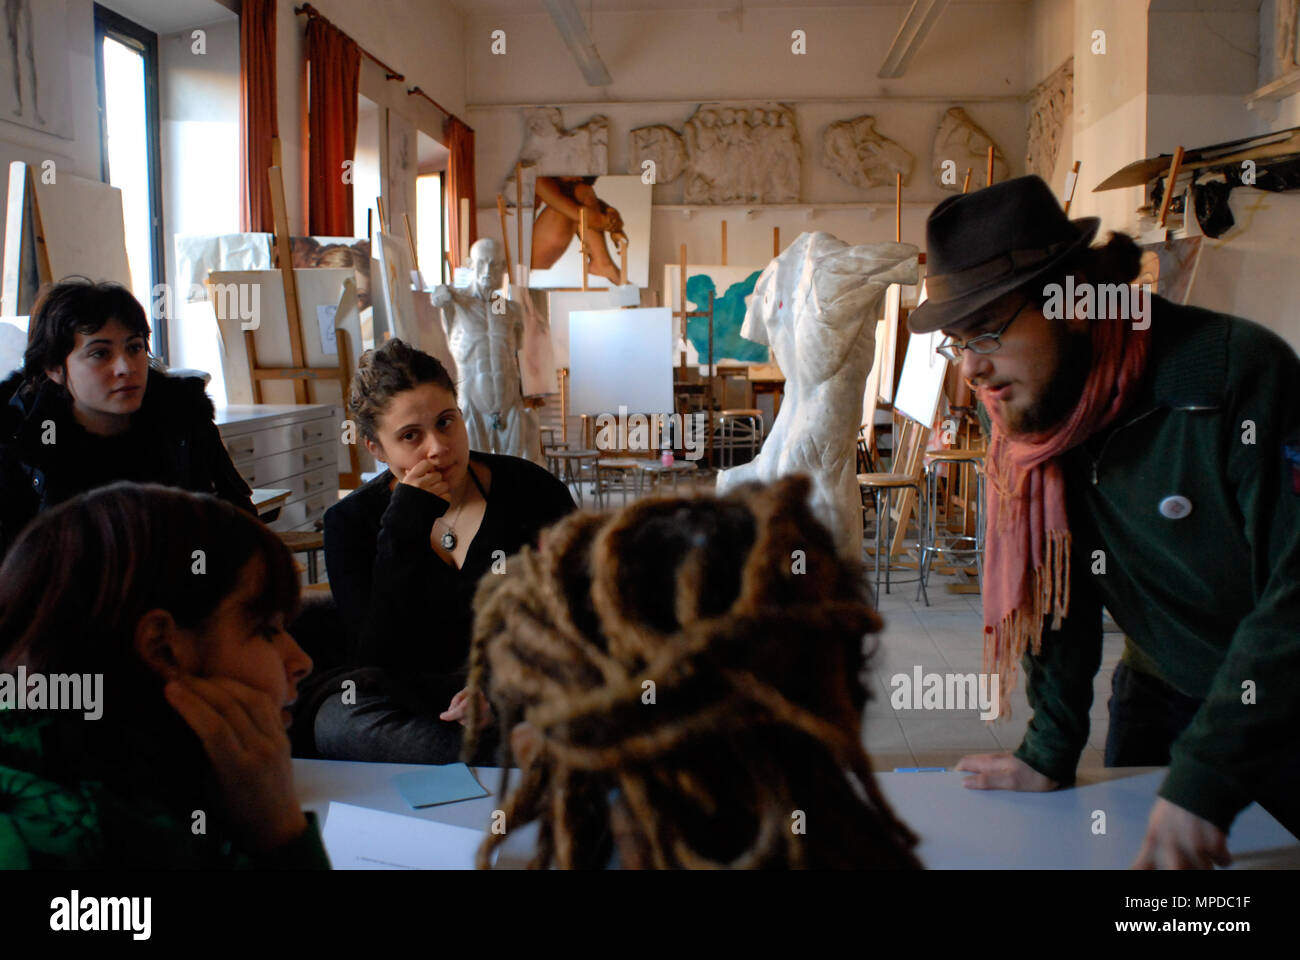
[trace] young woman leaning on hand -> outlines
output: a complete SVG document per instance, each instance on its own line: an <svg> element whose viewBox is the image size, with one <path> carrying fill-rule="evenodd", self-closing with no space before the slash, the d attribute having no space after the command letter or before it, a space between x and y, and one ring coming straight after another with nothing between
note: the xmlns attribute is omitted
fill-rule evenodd
<svg viewBox="0 0 1300 960"><path fill-rule="evenodd" d="M15 543L0 570L0 675L80 675L80 703L34 703L31 697L0 712L0 868L329 868L317 829L296 800L286 728L298 685L312 664L284 627L297 608L299 585L285 545L254 518L215 497L122 482L79 496L39 516Z"/></svg>

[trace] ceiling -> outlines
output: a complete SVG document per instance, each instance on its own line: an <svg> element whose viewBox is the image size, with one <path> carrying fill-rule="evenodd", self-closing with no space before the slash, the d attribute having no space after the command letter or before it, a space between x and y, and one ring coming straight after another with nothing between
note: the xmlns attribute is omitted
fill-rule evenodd
<svg viewBox="0 0 1300 960"><path fill-rule="evenodd" d="M222 0L97 0L100 4L114 11L161 36L224 20L237 19L236 14Z"/></svg>
<svg viewBox="0 0 1300 960"><path fill-rule="evenodd" d="M768 8L787 8L909 6L911 0L748 0L728 2L724 0L705 0L694 2L687 0L575 0L578 10L585 15L590 11L597 13L614 12L689 10L714 10L722 12L733 11L742 5L745 9ZM501 14L546 13L541 0L451 0L465 14ZM976 3L989 3L1026 4L1033 0L950 0L955 4Z"/></svg>

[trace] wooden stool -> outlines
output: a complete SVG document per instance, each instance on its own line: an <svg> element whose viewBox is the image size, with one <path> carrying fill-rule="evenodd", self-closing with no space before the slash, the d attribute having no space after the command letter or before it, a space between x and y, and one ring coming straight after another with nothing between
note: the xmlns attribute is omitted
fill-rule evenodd
<svg viewBox="0 0 1300 960"><path fill-rule="evenodd" d="M318 569L317 553L324 550L323 531L284 531L276 533L292 553L307 553L308 568L308 584L316 584L319 578Z"/></svg>
<svg viewBox="0 0 1300 960"><path fill-rule="evenodd" d="M882 554L888 549L892 550L892 540L888 530L891 515L890 504L891 493L895 490L912 490L920 498L922 490L922 482L909 474L899 473L865 473L856 475L862 493L871 493L876 514L876 545L874 571L876 596L879 597L881 565ZM885 561L885 583L886 593L890 592L892 561L888 557ZM924 577L918 577L921 592L925 591ZM928 606L928 594L925 600ZM881 504L883 498L883 510Z"/></svg>
<svg viewBox="0 0 1300 960"><path fill-rule="evenodd" d="M643 475L637 470L647 460L633 457L607 457L598 460L596 464L596 494L598 506L603 508L605 488L608 482L611 494L614 490L613 478L616 474L618 478L618 488L622 495L622 506L627 507L629 488L629 478L636 480L635 490L636 498L641 497L642 489L640 481Z"/></svg>
<svg viewBox="0 0 1300 960"><path fill-rule="evenodd" d="M920 572L922 585L927 585L934 555L955 554L972 556L976 563L977 589L982 589L982 564L984 540L984 511L985 473L983 467L985 456L983 451L967 449L927 450L924 456L925 495L921 500L923 515L921 526L924 538L920 551ZM938 471L943 465L956 466L974 466L976 477L975 531L973 536L965 534L964 524L961 533L954 536L949 529L941 540L938 522ZM950 469L947 515L952 513L952 473ZM968 584L958 584L966 588L955 592L971 592Z"/></svg>

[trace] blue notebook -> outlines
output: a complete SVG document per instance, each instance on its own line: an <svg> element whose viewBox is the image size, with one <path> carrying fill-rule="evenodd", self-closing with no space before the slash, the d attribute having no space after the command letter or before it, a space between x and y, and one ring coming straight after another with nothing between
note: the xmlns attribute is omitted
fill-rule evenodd
<svg viewBox="0 0 1300 960"><path fill-rule="evenodd" d="M444 765L431 766L426 769L399 774L393 777L393 782L407 803L417 809L488 796L491 792L484 789L467 765L462 762Z"/></svg>

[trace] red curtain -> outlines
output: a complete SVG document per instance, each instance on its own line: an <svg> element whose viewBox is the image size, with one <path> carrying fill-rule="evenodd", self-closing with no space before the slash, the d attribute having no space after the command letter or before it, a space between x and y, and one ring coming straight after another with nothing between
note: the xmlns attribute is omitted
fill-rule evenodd
<svg viewBox="0 0 1300 960"><path fill-rule="evenodd" d="M444 128L445 143L449 151L447 193L449 205L448 212L449 236L448 240L449 262L453 269L461 265L460 237L461 233L461 198L468 199L468 238L471 245L478 238L476 226L477 211L474 162L474 131L455 116L448 118Z"/></svg>
<svg viewBox="0 0 1300 960"><path fill-rule="evenodd" d="M353 40L322 19L310 18L306 31L309 84L308 133L310 146L308 180L308 231L311 236L353 236L353 191L350 161L355 159L358 114L359 48Z"/></svg>
<svg viewBox="0 0 1300 960"><path fill-rule="evenodd" d="M278 136L276 85L276 0L244 0L240 20L240 230L244 232L272 232L273 218L267 172L272 163L272 140Z"/></svg>

